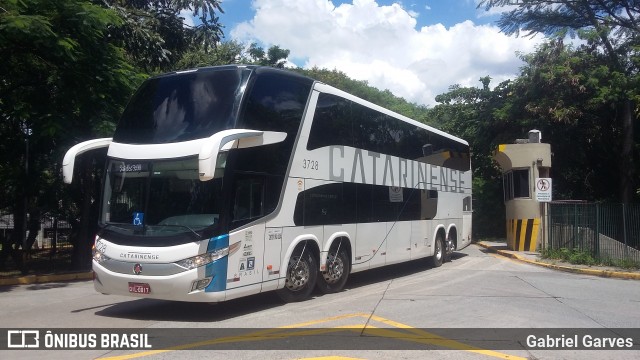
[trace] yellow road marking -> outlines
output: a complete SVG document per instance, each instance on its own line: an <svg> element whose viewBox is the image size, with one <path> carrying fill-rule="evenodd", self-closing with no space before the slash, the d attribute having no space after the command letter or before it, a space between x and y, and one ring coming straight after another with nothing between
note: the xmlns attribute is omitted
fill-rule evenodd
<svg viewBox="0 0 640 360"><path fill-rule="evenodd" d="M369 335L414 342L429 345L434 345L451 349L466 351L504 359L526 359L520 357L475 347L453 340L401 323L374 315L363 313L355 313L326 318L249 333L241 335L220 338L185 344L158 350L154 350L119 356L100 358L104 360L118 360L131 359L179 350L184 350L213 345L240 342L249 342L267 340L282 339L299 336L306 336L348 331ZM373 320L407 332L402 332L387 328L380 328L367 323L361 324L338 326L329 328L309 329L303 327L338 320L358 317ZM295 332L281 332L281 330L302 329ZM344 359L340 357L330 357L334 359Z"/></svg>
<svg viewBox="0 0 640 360"><path fill-rule="evenodd" d="M405 329L417 336L411 338L401 335L403 340L435 345L452 349L467 351L504 359L519 359L526 360L526 358L519 357L498 352L475 347L453 340L442 337L438 335L397 322L373 315L371 319L393 326L397 328ZM387 329L378 329L375 334L387 337L394 337L392 333L386 334L377 334L378 331ZM369 333L369 325L364 333Z"/></svg>
<svg viewBox="0 0 640 360"><path fill-rule="evenodd" d="M364 313L355 313L351 314L347 314L315 320L291 325L282 326L277 329L297 328L307 326L319 324L337 320L348 319L346 318L363 317L368 318L370 314Z"/></svg>
<svg viewBox="0 0 640 360"><path fill-rule="evenodd" d="M298 360L365 360L360 358L355 358L339 356L326 356L324 357L305 358L301 358Z"/></svg>

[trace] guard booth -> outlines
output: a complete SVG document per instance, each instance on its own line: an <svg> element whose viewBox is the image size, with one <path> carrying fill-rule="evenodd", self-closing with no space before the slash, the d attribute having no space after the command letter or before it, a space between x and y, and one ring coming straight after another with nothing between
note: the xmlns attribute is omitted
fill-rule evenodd
<svg viewBox="0 0 640 360"><path fill-rule="evenodd" d="M499 145L494 157L502 169L503 177L503 190L506 209L507 245L509 250L522 251L537 251L538 244L542 244L544 209L544 203L552 200L550 172L551 164L551 156L550 145L541 142L541 133L537 130L530 130L527 139L517 139L514 144L503 144Z"/></svg>

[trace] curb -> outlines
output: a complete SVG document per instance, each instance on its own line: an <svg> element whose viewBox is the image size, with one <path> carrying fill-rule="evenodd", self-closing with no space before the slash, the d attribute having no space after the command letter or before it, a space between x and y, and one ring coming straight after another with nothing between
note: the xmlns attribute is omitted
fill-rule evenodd
<svg viewBox="0 0 640 360"><path fill-rule="evenodd" d="M631 280L640 280L640 273L636 273L616 271L573 267L546 263L528 259L523 257L518 254L502 250L496 250L490 245L485 244L481 242L476 242L477 245L489 250L490 252L526 263L539 266L566 272L611 278Z"/></svg>
<svg viewBox="0 0 640 360"><path fill-rule="evenodd" d="M60 274L38 275L29 275L16 277L4 278L0 278L0 286L25 285L55 282L93 280L93 271L87 272L70 273Z"/></svg>

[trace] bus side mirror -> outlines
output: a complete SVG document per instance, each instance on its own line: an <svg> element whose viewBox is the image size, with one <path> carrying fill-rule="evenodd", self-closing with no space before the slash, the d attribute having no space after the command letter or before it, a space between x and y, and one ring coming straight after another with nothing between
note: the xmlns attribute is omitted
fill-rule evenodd
<svg viewBox="0 0 640 360"><path fill-rule="evenodd" d="M62 169L63 179L64 183L70 184L72 181L75 159L77 156L85 152L109 146L112 141L112 138L100 138L82 142L71 147L66 153L63 159L62 165Z"/></svg>
<svg viewBox="0 0 640 360"><path fill-rule="evenodd" d="M217 133L206 139L199 154L199 179L202 181L207 181L220 176L221 171L216 172L216 168L221 164L217 164L218 160L218 155L231 149L236 148L246 148L267 145L282 142L286 138L287 134L282 132L277 132L242 129L229 129Z"/></svg>

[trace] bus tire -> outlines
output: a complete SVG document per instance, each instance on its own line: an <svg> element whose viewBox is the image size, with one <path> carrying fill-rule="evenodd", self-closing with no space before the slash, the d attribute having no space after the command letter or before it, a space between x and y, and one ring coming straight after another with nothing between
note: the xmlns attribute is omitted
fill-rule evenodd
<svg viewBox="0 0 640 360"><path fill-rule="evenodd" d="M442 237L439 233L436 237L434 245L435 246L433 255L430 259L430 265L435 268L435 267L439 267L441 266L443 262L445 249L444 246L444 241Z"/></svg>
<svg viewBox="0 0 640 360"><path fill-rule="evenodd" d="M351 267L349 254L344 246L332 246L327 257L326 267L326 271L320 273L317 282L317 287L319 291L325 294L338 292L342 290L347 281Z"/></svg>
<svg viewBox="0 0 640 360"><path fill-rule="evenodd" d="M455 248L455 243L453 238L452 237L452 233L451 231L447 237L447 241L444 244L443 258L443 262L450 262L452 257L453 251Z"/></svg>
<svg viewBox="0 0 640 360"><path fill-rule="evenodd" d="M312 292L316 283L318 271L317 261L313 253L308 249L302 247L295 250L288 262L286 273L285 287L276 291L278 295L284 302L298 302L308 299Z"/></svg>

